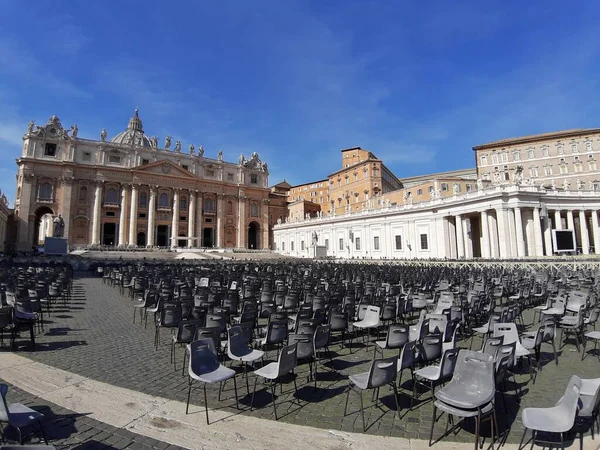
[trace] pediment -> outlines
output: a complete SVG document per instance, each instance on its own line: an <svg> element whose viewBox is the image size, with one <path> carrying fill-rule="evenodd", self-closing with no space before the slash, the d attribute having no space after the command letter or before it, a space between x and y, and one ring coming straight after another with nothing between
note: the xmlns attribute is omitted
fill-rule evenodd
<svg viewBox="0 0 600 450"><path fill-rule="evenodd" d="M193 174L179 166L167 160L157 161L150 164L135 167L133 170L141 174L147 173L150 174L157 174L165 176L169 176L190 178L194 178Z"/></svg>

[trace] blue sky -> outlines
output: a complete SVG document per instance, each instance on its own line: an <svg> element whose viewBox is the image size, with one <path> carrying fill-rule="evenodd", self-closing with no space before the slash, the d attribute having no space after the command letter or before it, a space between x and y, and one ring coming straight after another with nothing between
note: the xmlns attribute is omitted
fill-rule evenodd
<svg viewBox="0 0 600 450"><path fill-rule="evenodd" d="M182 140L183 146L203 144L208 157L222 149L227 160L236 161L240 153L258 152L269 165L271 184L287 179L293 185L324 177L340 167L340 149L358 145L373 151L400 177L475 166L472 146L496 139L562 129L599 126L600 106L600 2L445 1L411 2L349 0L226 2L125 0L97 2L3 0L0 15L0 187L13 201L15 188L15 160L20 154L21 138L30 119L42 124L55 113L67 128L77 122L80 137L97 138L102 127L112 136L123 130L137 105L147 134Z"/></svg>

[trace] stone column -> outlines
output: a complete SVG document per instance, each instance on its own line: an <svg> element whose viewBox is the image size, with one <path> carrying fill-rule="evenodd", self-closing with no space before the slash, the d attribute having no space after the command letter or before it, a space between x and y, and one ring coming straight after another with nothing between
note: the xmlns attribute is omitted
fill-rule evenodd
<svg viewBox="0 0 600 450"><path fill-rule="evenodd" d="M32 207L32 199L34 203L37 195L34 191L35 181L35 175L28 173L23 173L22 178L20 197L18 203L16 218L18 223L18 237L17 250L30 252L34 244L37 248L37 242L33 242L33 233L35 226L35 216Z"/></svg>
<svg viewBox="0 0 600 450"><path fill-rule="evenodd" d="M203 246L203 196L200 191L197 195L197 220L198 246L201 247Z"/></svg>
<svg viewBox="0 0 600 450"><path fill-rule="evenodd" d="M594 243L595 254L600 254L600 230L598 218L598 211L594 210L591 211L592 225L592 231L593 235Z"/></svg>
<svg viewBox="0 0 600 450"><path fill-rule="evenodd" d="M503 208L499 207L495 209L497 218L496 222L497 226L497 234L499 249L499 258L509 258L512 256L510 246L510 232L507 226L507 216L506 218L507 211Z"/></svg>
<svg viewBox="0 0 600 450"><path fill-rule="evenodd" d="M216 210L217 218L217 223L216 227L217 237L217 247L222 248L223 246L223 229L222 231L223 223L223 194L219 193L217 196L217 212Z"/></svg>
<svg viewBox="0 0 600 450"><path fill-rule="evenodd" d="M245 248L246 246L245 240L246 232L246 196L241 192L238 198L238 214L237 237L237 248Z"/></svg>
<svg viewBox="0 0 600 450"><path fill-rule="evenodd" d="M173 197L173 206L171 232L171 240L170 247L174 248L178 246L177 238L179 233L178 227L179 221L179 200L180 198L179 193L180 193L179 189L175 189Z"/></svg>
<svg viewBox="0 0 600 450"><path fill-rule="evenodd" d="M473 246L472 229L470 232L468 228L470 225L470 219L466 218L468 219L462 221L462 231L465 249L465 258L469 259L473 259Z"/></svg>
<svg viewBox="0 0 600 450"><path fill-rule="evenodd" d="M190 190L189 194L188 215L188 237L191 238L197 237L195 235L195 225L196 203L196 192L191 190ZM197 241L189 240L188 243L188 247L193 247L198 245Z"/></svg>
<svg viewBox="0 0 600 450"><path fill-rule="evenodd" d="M462 216L458 214L455 218L456 241L457 243L457 259L461 259L465 257L464 234Z"/></svg>
<svg viewBox="0 0 600 450"><path fill-rule="evenodd" d="M567 213L567 227L570 231L571 230L575 231L574 218L573 212L572 210L568 210Z"/></svg>
<svg viewBox="0 0 600 450"><path fill-rule="evenodd" d="M63 236L69 241L67 242L73 242L70 238L71 213L72 203L72 191L74 179L73 177L63 177L61 180L62 190L61 213L64 223L64 232ZM4 240L4 234L2 234L3 238Z"/></svg>
<svg viewBox="0 0 600 450"><path fill-rule="evenodd" d="M262 218L261 227L262 237L259 243L259 248L266 249L270 249L269 242L269 207L268 209L269 199L262 199L261 210ZM383 241L384 237L383 235L379 237ZM306 240L310 243L310 238ZM382 241L381 246L385 245Z"/></svg>
<svg viewBox="0 0 600 450"><path fill-rule="evenodd" d="M542 227L540 215L540 211L538 207L534 207L533 210L534 239L535 249L535 256L543 256L544 252L543 251L543 242Z"/></svg>
<svg viewBox="0 0 600 450"><path fill-rule="evenodd" d="M517 244L517 257L525 257L526 255L525 242L521 210L518 206L514 208L515 222L515 228Z"/></svg>
<svg viewBox="0 0 600 450"><path fill-rule="evenodd" d="M131 196L130 212L129 231L129 237L128 241L129 245L137 245L137 230L138 208L138 196L139 186L135 184L132 185Z"/></svg>
<svg viewBox="0 0 600 450"><path fill-rule="evenodd" d="M156 195L157 191L155 186L151 186L150 189L148 205L148 217L147 246L151 247L155 245L156 240L155 237L156 227L155 223L156 213Z"/></svg>
<svg viewBox="0 0 600 450"><path fill-rule="evenodd" d="M480 219L482 236L481 241L481 256L484 258L490 258L490 247L488 214L485 210L480 213Z"/></svg>
<svg viewBox="0 0 600 450"><path fill-rule="evenodd" d="M550 218L551 217L547 216L544 221L543 225L543 229L545 249L545 256L552 256L553 254L552 238L551 223Z"/></svg>
<svg viewBox="0 0 600 450"><path fill-rule="evenodd" d="M508 246L510 250L511 257L518 257L518 252L516 239L516 235L515 218L514 209L507 209L508 221L509 242Z"/></svg>
<svg viewBox="0 0 600 450"><path fill-rule="evenodd" d="M562 228L562 223L561 214L560 210L555 210L554 215L554 228L557 230L561 230Z"/></svg>
<svg viewBox="0 0 600 450"><path fill-rule="evenodd" d="M100 244L100 236L101 228L100 230L101 216L102 199L103 191L103 186L102 182L97 182L95 190L94 201L93 213L92 220L92 244Z"/></svg>
<svg viewBox="0 0 600 450"><path fill-rule="evenodd" d="M583 254L589 254L589 250L590 244L586 216L584 210L579 210L579 218L580 230L582 250Z"/></svg>
<svg viewBox="0 0 600 450"><path fill-rule="evenodd" d="M119 222L118 245L119 247L123 247L127 245L127 217L129 198L129 190L128 186L124 185L121 188L121 192L120 213Z"/></svg>
<svg viewBox="0 0 600 450"><path fill-rule="evenodd" d="M490 243L490 256L493 258L498 258L499 256L498 234L497 229L497 223L496 219L492 214L488 213L488 227Z"/></svg>

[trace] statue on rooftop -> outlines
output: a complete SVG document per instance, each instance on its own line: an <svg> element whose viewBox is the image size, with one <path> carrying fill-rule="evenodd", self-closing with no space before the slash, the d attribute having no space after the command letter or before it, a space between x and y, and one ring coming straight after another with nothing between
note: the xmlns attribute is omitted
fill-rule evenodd
<svg viewBox="0 0 600 450"><path fill-rule="evenodd" d="M105 141L107 136L107 131L105 128L101 130L100 137L101 137L101 141Z"/></svg>
<svg viewBox="0 0 600 450"><path fill-rule="evenodd" d="M164 144L165 149L169 149L171 145L171 136L167 136L165 139L165 146Z"/></svg>
<svg viewBox="0 0 600 450"><path fill-rule="evenodd" d="M34 121L30 121L28 125L28 133L32 133L34 128Z"/></svg>
<svg viewBox="0 0 600 450"><path fill-rule="evenodd" d="M223 160L223 151L221 150L219 150L218 155L218 161L222 162Z"/></svg>
<svg viewBox="0 0 600 450"><path fill-rule="evenodd" d="M204 153L204 150L203 145L200 145L198 149L198 155L201 157L203 157Z"/></svg>
<svg viewBox="0 0 600 450"><path fill-rule="evenodd" d="M181 152L181 143L178 139L175 144L174 151L177 152Z"/></svg>
<svg viewBox="0 0 600 450"><path fill-rule="evenodd" d="M190 155L194 155L195 153L195 148L193 144L190 144L189 149L189 151Z"/></svg>
<svg viewBox="0 0 600 450"><path fill-rule="evenodd" d="M77 124L75 124L71 126L72 133L71 136L73 138L77 138L78 132L78 128Z"/></svg>

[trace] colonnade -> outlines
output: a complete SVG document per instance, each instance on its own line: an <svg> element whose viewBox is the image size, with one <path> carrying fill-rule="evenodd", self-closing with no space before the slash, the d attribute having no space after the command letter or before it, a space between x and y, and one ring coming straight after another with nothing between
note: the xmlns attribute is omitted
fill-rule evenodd
<svg viewBox="0 0 600 450"><path fill-rule="evenodd" d="M446 219L454 220L453 234L449 248L453 254L448 256L455 258L510 258L550 256L554 254L552 242L552 230L568 229L575 231L577 246L583 254L600 254L600 230L598 226L598 211L587 209L569 209L535 206L522 206L510 207L503 206L483 210L478 213L457 214Z"/></svg>

